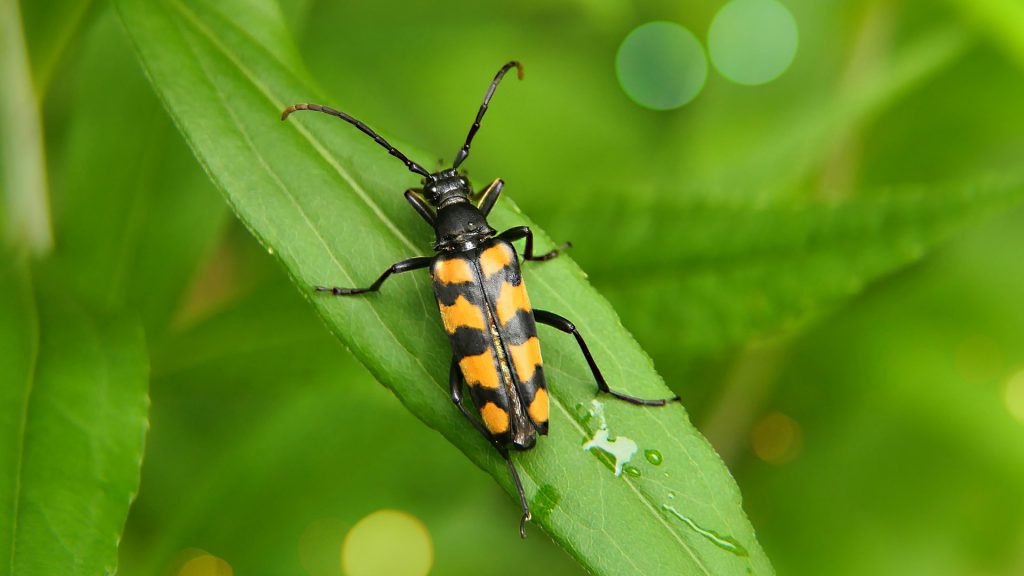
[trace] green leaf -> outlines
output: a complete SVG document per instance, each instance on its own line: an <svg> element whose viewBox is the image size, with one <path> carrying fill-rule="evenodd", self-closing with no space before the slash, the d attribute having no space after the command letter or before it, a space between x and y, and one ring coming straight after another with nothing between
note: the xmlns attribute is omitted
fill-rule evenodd
<svg viewBox="0 0 1024 576"><path fill-rule="evenodd" d="M450 404L446 381L450 355L426 275L408 275L391 280L381 293L364 299L312 298L313 284L362 285L395 261L428 251L430 232L404 202L400 191L416 182L402 167L362 134L325 117L298 116L285 125L276 119L286 104L321 98L302 78L301 68L273 4L123 0L117 4L152 81L187 139L240 218L278 258L333 331L414 414L440 432L511 491L511 482L501 459ZM738 488L715 453L689 422L681 406L647 410L600 398L611 433L633 440L640 450L630 463L638 476L615 476L609 456L582 448L599 426L588 414L596 387L572 338L544 328L545 364L553 392L551 435L534 450L515 455L537 523L593 573L766 574L773 572L741 508ZM612 385L638 396L657 397L670 394L646 355L622 327L610 306L585 282L583 273L566 257L524 270L534 304L570 317L585 336ZM491 221L498 228L531 223L505 198ZM508 523L508 538L515 538L516 517L496 519ZM645 449L661 453L659 465L644 460ZM551 245L545 234L537 234L541 246ZM407 149L416 158L430 157Z"/></svg>
<svg viewBox="0 0 1024 576"><path fill-rule="evenodd" d="M65 150L54 188L57 256L66 275L65 282L102 305L136 310L142 318L150 344L160 339L196 270L228 216L222 201L196 162L150 88L134 58L128 39L112 8L96 19L86 35L77 58L78 81L75 85Z"/></svg>
<svg viewBox="0 0 1024 576"><path fill-rule="evenodd" d="M756 207L715 204L697 205L663 201L641 204L631 199L594 203L572 209L575 218L565 219L569 237L582 246L602 244L602 231L618 227L616 239L589 268L595 283L603 289L655 355L681 361L718 356L754 338L797 325L812 315L862 291L868 284L923 257L952 232L1024 197L1024 184L1019 178L981 179L976 182L907 187L888 191L885 195L834 202L798 203L787 206ZM672 306L666 306L659 294L673 294ZM660 250L646 249L656 243Z"/></svg>
<svg viewBox="0 0 1024 576"><path fill-rule="evenodd" d="M117 548L130 504L137 490L146 426L148 368L142 333L137 323L121 318L92 315L64 295L55 281L40 281L35 289L26 269L8 260L0 271L0 377L0 474L0 574L58 574L79 575L114 574L117 562Z"/></svg>

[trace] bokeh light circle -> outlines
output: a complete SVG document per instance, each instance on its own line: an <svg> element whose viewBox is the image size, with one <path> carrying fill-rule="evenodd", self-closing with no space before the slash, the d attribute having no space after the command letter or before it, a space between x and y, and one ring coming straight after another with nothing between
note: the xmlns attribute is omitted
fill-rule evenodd
<svg viewBox="0 0 1024 576"><path fill-rule="evenodd" d="M359 521L349 531L342 545L342 561L343 573L348 576L425 576L429 573L433 560L433 543L426 526L416 517L398 510L384 509L370 514Z"/></svg>
<svg viewBox="0 0 1024 576"><path fill-rule="evenodd" d="M204 552L202 552L187 560L176 573L177 576L232 576L233 572L232 568L226 561L222 559Z"/></svg>
<svg viewBox="0 0 1024 576"><path fill-rule="evenodd" d="M1006 385L1004 398L1006 406L1012 416L1022 423L1024 423L1024 369L1014 374L1009 380Z"/></svg>
<svg viewBox="0 0 1024 576"><path fill-rule="evenodd" d="M725 77L737 83L747 85L760 85L774 80L788 69L796 55L798 44L798 30L796 22L789 10L776 0L732 0L721 8L712 21L708 35L709 55L714 66Z"/></svg>
<svg viewBox="0 0 1024 576"><path fill-rule="evenodd" d="M673 22L657 21L643 24L629 33L620 45L616 58L616 73L621 87L633 101L644 107L656 110L668 110L680 107L692 101L702 90L707 76L707 62L701 42L686 28Z"/></svg>
<svg viewBox="0 0 1024 576"><path fill-rule="evenodd" d="M803 433L802 428L794 419L780 412L772 412L759 421L752 429L751 438L751 446L757 457L766 462L773 464L785 464L797 457L802 450L803 444Z"/></svg>

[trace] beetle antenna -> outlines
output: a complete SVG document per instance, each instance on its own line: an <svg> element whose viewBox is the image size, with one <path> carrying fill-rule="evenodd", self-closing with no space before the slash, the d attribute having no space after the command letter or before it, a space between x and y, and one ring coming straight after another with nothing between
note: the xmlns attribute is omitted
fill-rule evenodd
<svg viewBox="0 0 1024 576"><path fill-rule="evenodd" d="M510 61L501 68L490 85L488 89L464 144L458 153L454 161L452 168L457 169L462 162L468 157L470 148L471 142L480 127L481 121L488 107L488 105L498 85L509 69L516 66L518 79L523 79L523 66L517 61Z"/></svg>
<svg viewBox="0 0 1024 576"><path fill-rule="evenodd" d="M308 110L315 111L337 117L351 124L372 138L379 144L387 149L389 153L403 162L409 170L425 177L430 175L428 171L418 164L412 161L369 127L360 121L345 113L326 106L315 104L302 103L289 106L282 112L281 120L285 120L292 112Z"/></svg>

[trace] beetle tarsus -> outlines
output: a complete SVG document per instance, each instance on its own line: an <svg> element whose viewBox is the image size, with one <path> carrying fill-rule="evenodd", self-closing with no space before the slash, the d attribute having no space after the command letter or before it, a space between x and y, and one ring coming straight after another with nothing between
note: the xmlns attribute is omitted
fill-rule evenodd
<svg viewBox="0 0 1024 576"><path fill-rule="evenodd" d="M526 539L526 523L532 520L532 514L528 511L521 516L520 527L520 535L522 539Z"/></svg>
<svg viewBox="0 0 1024 576"><path fill-rule="evenodd" d="M609 389L607 390L599 390L599 392L605 392L616 398L633 404L647 406L664 406L671 402L682 400L678 395L664 399L644 399L621 393Z"/></svg>
<svg viewBox="0 0 1024 576"><path fill-rule="evenodd" d="M314 288L316 292L327 292L335 296L342 296L355 295L369 292L374 290L367 288L352 288L332 287L316 286Z"/></svg>
<svg viewBox="0 0 1024 576"><path fill-rule="evenodd" d="M544 254L538 256L526 257L524 255L524 259L530 261L544 261L551 260L572 247L572 242L567 241L556 248Z"/></svg>

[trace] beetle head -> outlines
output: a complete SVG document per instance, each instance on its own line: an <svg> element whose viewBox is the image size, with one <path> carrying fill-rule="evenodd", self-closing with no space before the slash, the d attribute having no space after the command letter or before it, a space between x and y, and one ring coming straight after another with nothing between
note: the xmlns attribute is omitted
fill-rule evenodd
<svg viewBox="0 0 1024 576"><path fill-rule="evenodd" d="M428 175L423 181L423 194L427 201L436 208L440 209L451 204L467 201L472 192L471 186L467 178L453 169L447 169Z"/></svg>

